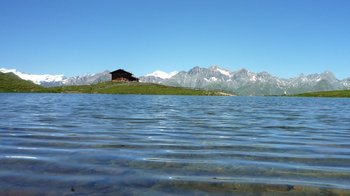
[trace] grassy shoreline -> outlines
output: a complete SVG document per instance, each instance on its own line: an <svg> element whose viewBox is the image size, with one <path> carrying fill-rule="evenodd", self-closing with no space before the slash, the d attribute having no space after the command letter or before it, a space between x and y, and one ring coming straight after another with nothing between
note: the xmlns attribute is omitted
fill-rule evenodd
<svg viewBox="0 0 350 196"><path fill-rule="evenodd" d="M24 80L12 73L0 73L0 93L59 93L82 94L129 94L152 95L188 95L211 96L232 96L232 94L219 91L211 91L191 89L190 88L174 87L157 84L148 83L130 82L111 82L113 81L99 83L90 85L62 86L56 87L43 87L39 85L34 84L33 82Z"/></svg>
<svg viewBox="0 0 350 196"><path fill-rule="evenodd" d="M342 98L350 98L350 90L337 90L333 91L329 91L313 92L298 94L294 95L290 95L290 96L299 97L332 97L337 98L335 97Z"/></svg>
<svg viewBox="0 0 350 196"><path fill-rule="evenodd" d="M75 93L98 94L128 94L151 95L192 95L211 96L215 96L232 95L230 94L226 94L222 92L216 91L210 91L190 89L189 88L175 87L168 86L156 84L147 83L131 82L101 82L101 83L90 85L70 86L66 86L47 88L39 92L67 93Z"/></svg>

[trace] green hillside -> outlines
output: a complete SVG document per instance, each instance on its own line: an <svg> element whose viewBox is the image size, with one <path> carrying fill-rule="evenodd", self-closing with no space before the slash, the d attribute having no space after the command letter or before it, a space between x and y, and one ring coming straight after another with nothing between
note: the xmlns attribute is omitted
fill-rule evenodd
<svg viewBox="0 0 350 196"><path fill-rule="evenodd" d="M0 92L36 92L44 89L44 88L40 86L33 83L34 82L24 80L20 78L16 75L12 73L4 73L0 72Z"/></svg>
<svg viewBox="0 0 350 196"><path fill-rule="evenodd" d="M231 95L222 92L214 91L197 90L185 88L167 86L155 84L132 82L104 82L92 85L70 86L57 87L45 88L28 81L23 80L14 74L12 73L0 73L0 92L25 92L48 93L78 93L101 94L141 94L164 95L216 95L220 96L225 95Z"/></svg>
<svg viewBox="0 0 350 196"><path fill-rule="evenodd" d="M337 90L335 91L330 91L314 92L306 93L294 95L293 96L310 97L350 97L350 90Z"/></svg>
<svg viewBox="0 0 350 196"><path fill-rule="evenodd" d="M211 91L199 90L190 89L186 88L174 87L167 86L155 84L146 83L130 82L103 82L96 84L92 85L72 86L67 86L51 88L45 89L53 92L70 93L88 93L95 94L93 93L108 94L143 94L164 95L224 95L224 93Z"/></svg>

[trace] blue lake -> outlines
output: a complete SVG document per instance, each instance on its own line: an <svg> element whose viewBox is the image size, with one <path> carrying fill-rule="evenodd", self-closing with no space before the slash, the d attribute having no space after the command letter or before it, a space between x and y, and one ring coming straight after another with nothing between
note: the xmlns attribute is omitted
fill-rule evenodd
<svg viewBox="0 0 350 196"><path fill-rule="evenodd" d="M29 94L0 94L0 194L20 195L195 195L218 194L275 195L318 194L324 195L337 194L350 195L350 99L324 98L252 97L157 96L117 95Z"/></svg>

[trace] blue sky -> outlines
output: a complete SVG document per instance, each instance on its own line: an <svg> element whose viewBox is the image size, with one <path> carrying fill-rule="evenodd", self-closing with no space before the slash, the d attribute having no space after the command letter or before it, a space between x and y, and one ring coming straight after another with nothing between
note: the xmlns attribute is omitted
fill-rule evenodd
<svg viewBox="0 0 350 196"><path fill-rule="evenodd" d="M286 78L297 76L301 73L318 73L328 70L332 71L338 78L342 79L350 76L350 0L180 0L14 0L0 0L0 68L15 68L23 72L39 74L63 74L70 76L124 68L139 76L158 70L168 71L179 70L187 70L195 66L208 67L214 64L232 70L246 68L254 72L267 71L274 75Z"/></svg>

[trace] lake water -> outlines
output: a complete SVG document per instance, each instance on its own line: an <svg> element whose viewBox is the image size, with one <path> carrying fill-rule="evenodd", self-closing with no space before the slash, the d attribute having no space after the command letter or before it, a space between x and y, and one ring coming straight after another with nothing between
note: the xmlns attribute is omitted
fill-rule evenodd
<svg viewBox="0 0 350 196"><path fill-rule="evenodd" d="M82 95L60 94L0 94L0 194L19 195L106 195L173 195L237 194L254 195L339 194L350 195L350 99L324 98L250 97L155 96L125 95Z"/></svg>

